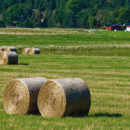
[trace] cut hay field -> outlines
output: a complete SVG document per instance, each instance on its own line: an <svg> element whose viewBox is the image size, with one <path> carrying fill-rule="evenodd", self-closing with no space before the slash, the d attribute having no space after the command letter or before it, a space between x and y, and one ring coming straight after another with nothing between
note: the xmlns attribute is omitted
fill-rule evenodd
<svg viewBox="0 0 130 130"><path fill-rule="evenodd" d="M0 32L6 32L8 30L8 34L0 34L0 45L11 45L16 46L19 50L19 65L0 65L0 130L8 130L13 129L17 130L22 129L33 130L40 129L59 130L57 129L90 130L102 130L106 129L111 130L130 130L130 33L120 32L116 32L98 31L94 32L89 30L63 29L33 29L33 32L29 33L31 29L25 29L27 34L23 34L22 29L4 29L0 29ZM3 92L6 85L9 81L16 78L30 77L34 77L37 76L41 76L49 78L57 78L80 77L87 83L89 88L91 92L92 103L89 115L84 117L75 117L53 118L44 118L38 115L10 115L6 114L3 108ZM21 55L20 52L22 47L34 47L32 46L40 47L43 52L39 55ZM53 34L57 30L57 35ZM38 35L32 35L37 33L41 33ZM46 46L50 49L45 48ZM20 34L15 34L18 32Z"/></svg>

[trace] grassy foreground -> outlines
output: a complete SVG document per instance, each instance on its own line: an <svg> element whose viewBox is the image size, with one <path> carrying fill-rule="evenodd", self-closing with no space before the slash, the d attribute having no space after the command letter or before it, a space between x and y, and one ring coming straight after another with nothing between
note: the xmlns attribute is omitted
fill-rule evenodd
<svg viewBox="0 0 130 130"><path fill-rule="evenodd" d="M13 129L17 130L22 129L35 129L33 130L40 129L69 129L98 130L102 130L106 129L110 130L114 130L118 129L123 130L129 130L130 128L130 79L130 50L126 46L122 54L120 49L116 48L116 53L112 53L111 55L107 55L106 51L103 49L97 53L98 52L94 50L92 54L86 55L87 54L79 55L75 53L69 54L65 53L61 54L54 53L54 54L49 53L38 55L23 55L19 54L19 65L0 65L0 129L3 130L7 129L8 130ZM83 79L87 84L91 92L92 102L90 112L88 116L82 117L49 118L44 118L40 116L36 115L10 115L6 114L3 108L3 92L6 85L9 81L16 78L29 77L34 77L37 76L41 76L49 78L58 78L79 77ZM2 34L0 37L0 45L15 45L18 47L23 46L37 46L44 47L45 43L44 39L47 35L49 37L51 42L47 42L48 46L52 44L49 43L58 43L58 46L70 45L67 43L72 43L73 46L78 45L78 46L83 45L80 38L76 40L69 34L64 34L66 35L70 35L71 39L65 38L64 35L57 35L55 36L60 38L57 41L55 37L52 38L52 34L36 36L29 35L30 39L24 38L29 36L27 35L13 35L15 34L8 35ZM91 44L96 45L100 42L100 45L105 43L106 39L103 39L113 35L112 33L116 34L115 39L117 39L119 34L120 36L119 44L122 45L126 43L129 45L130 41L129 37L123 32L97 32L101 38L98 42L94 39L96 34L92 33L93 37L93 41L88 42L84 39L84 45L91 43ZM81 34L85 31L80 30L80 34L83 38L87 39L88 35ZM118 44L118 39L113 42L109 41L108 44ZM115 50L108 49L109 54ZM112 55L118 53L121 55ZM105 34L104 38L102 34ZM33 42L37 41L38 43ZM63 45L62 43L66 43Z"/></svg>

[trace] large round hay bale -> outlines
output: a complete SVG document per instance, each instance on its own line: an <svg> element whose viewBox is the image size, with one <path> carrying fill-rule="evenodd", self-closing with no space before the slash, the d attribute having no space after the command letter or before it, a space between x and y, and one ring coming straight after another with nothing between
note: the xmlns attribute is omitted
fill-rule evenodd
<svg viewBox="0 0 130 130"><path fill-rule="evenodd" d="M25 48L22 50L22 54L29 54L29 52L30 48Z"/></svg>
<svg viewBox="0 0 130 130"><path fill-rule="evenodd" d="M46 80L46 78L39 77L35 77L33 78L28 78L16 79L9 82L6 87L4 93L4 99L3 104L4 102L4 108L7 113L12 114L21 114L34 113L38 113L37 100L39 90L43 83L44 84Z"/></svg>
<svg viewBox="0 0 130 130"><path fill-rule="evenodd" d="M2 51L4 52L0 53L0 64L18 64L18 56L16 52L6 51Z"/></svg>
<svg viewBox="0 0 130 130"><path fill-rule="evenodd" d="M31 48L29 51L29 53L30 55L35 54L40 54L40 52L39 48Z"/></svg>
<svg viewBox="0 0 130 130"><path fill-rule="evenodd" d="M5 51L12 51L17 52L17 51L16 47L10 46L11 47L7 47L6 46Z"/></svg>
<svg viewBox="0 0 130 130"><path fill-rule="evenodd" d="M48 80L41 88L39 92L38 99L38 107L40 112L42 116L49 117L60 117L69 115L72 116L80 116L87 115L89 111L91 103L91 99L90 92L87 86L84 82L84 81L79 78L69 78L67 79L60 79Z"/></svg>
<svg viewBox="0 0 130 130"><path fill-rule="evenodd" d="M0 62L2 59L2 55L3 51L0 51Z"/></svg>
<svg viewBox="0 0 130 130"><path fill-rule="evenodd" d="M0 49L0 51L4 51L6 47L5 46L1 46Z"/></svg>

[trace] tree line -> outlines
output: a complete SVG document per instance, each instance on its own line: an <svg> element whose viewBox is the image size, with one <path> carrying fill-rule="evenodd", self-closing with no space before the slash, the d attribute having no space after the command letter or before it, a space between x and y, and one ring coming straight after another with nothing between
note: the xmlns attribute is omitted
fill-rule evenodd
<svg viewBox="0 0 130 130"><path fill-rule="evenodd" d="M130 0L4 0L0 1L0 26L2 27L6 26L23 27L56 27L83 28L87 28L104 27L105 25L116 24L128 24L129 21L130 23Z"/></svg>

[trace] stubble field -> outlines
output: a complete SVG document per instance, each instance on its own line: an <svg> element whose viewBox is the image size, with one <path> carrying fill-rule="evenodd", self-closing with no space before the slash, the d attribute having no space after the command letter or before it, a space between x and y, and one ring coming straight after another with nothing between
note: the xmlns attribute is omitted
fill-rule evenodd
<svg viewBox="0 0 130 130"><path fill-rule="evenodd" d="M126 130L130 130L130 62L130 33L122 32L116 32L98 31L79 29L0 29L0 46L4 45L7 46L15 46L18 48L19 58L19 65L0 65L0 130L11 129L35 129L33 130L40 129L69 129L98 130L111 129L115 130L117 129ZM31 77L38 77L42 76L49 78L60 78L79 77L83 79L90 89L92 102L90 111L88 116L82 117L75 117L53 118L45 118L38 115L10 115L6 114L3 108L3 92L6 85L9 81L16 78ZM40 55L22 55L20 50L24 47L40 47L41 51L42 51Z"/></svg>

